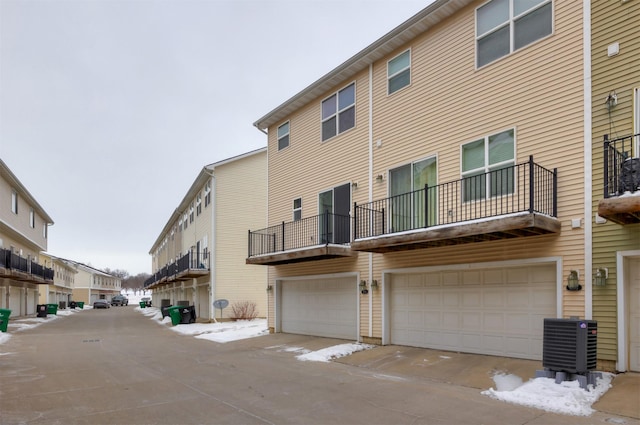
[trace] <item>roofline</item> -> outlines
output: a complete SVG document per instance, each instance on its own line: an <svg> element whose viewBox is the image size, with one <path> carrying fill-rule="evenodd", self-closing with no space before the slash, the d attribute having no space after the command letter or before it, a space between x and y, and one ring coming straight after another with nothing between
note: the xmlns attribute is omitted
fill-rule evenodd
<svg viewBox="0 0 640 425"><path fill-rule="evenodd" d="M267 152L267 146L238 155L210 164L203 167L184 196L178 206L174 211L160 233L150 249L149 254L151 255L171 226L180 216L183 212L187 210L191 199L192 199L208 179L212 177L216 167L218 167L258 154Z"/></svg>
<svg viewBox="0 0 640 425"><path fill-rule="evenodd" d="M52 219L26 188L20 181L13 173L2 159L0 159L0 175L6 176L11 184L17 187L28 202L40 216L44 219L46 224L54 225L54 223Z"/></svg>
<svg viewBox="0 0 640 425"><path fill-rule="evenodd" d="M267 130L271 126L284 119L297 109L317 98L327 91L353 76L375 62L393 51L474 1L475 0L435 0L435 1L394 29L298 93L252 124L261 131Z"/></svg>

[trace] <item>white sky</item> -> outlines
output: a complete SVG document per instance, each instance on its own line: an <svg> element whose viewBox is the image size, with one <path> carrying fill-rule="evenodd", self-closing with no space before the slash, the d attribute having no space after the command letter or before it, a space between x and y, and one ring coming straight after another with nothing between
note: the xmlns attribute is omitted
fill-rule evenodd
<svg viewBox="0 0 640 425"><path fill-rule="evenodd" d="M203 166L267 145L265 136L251 124L428 5L433 0L183 0L0 0L0 156L56 223L49 231L48 251L53 254L102 268L123 269L132 274L151 271L149 249Z"/></svg>
<svg viewBox="0 0 640 425"><path fill-rule="evenodd" d="M539 409L545 411L574 416L591 416L595 411L591 406L610 389L614 374L602 372L602 379L597 379L595 387L591 385L588 391L579 387L578 381L569 381L558 384L551 378L520 377L515 375L498 372L493 375L495 387L480 391L484 395L505 402ZM170 317L164 317L157 307L143 308L133 307L142 314L173 331L184 335L206 340L216 343L226 343L238 340L269 335L266 318L249 321L224 322L216 323L197 323L172 326ZM296 346L275 345L264 349L290 353L299 361L309 361L328 362L334 359L350 355L358 351L373 349L377 346L354 342L331 346L315 351ZM2 345L12 337L11 333L24 331L82 311L78 309L72 310L58 310L58 316L49 315L45 318L25 318L9 321L9 333L0 333L0 357L15 354L4 350ZM130 305L136 305L143 295L128 293ZM452 357L440 356L444 362ZM89 310L91 306L85 306L85 311Z"/></svg>

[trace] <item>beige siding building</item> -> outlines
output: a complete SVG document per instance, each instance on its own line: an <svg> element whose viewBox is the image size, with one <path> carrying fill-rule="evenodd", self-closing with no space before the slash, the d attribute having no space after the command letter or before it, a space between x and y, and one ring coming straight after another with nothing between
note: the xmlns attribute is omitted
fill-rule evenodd
<svg viewBox="0 0 640 425"><path fill-rule="evenodd" d="M163 301L175 305L182 302L195 306L198 320L225 319L232 317L232 305L246 301L255 303L259 317L267 317L266 291L267 271L263 268L244 264L247 253L246 238L248 228L265 226L266 222L267 170L267 156L266 147L239 156L205 166L200 173L160 233L150 251L153 276L146 282L145 287L152 290L154 305L160 306ZM226 309L213 311L213 302L220 299L226 299L230 304Z"/></svg>
<svg viewBox="0 0 640 425"><path fill-rule="evenodd" d="M93 268L92 266L65 259L61 259L67 266L77 271L73 280L72 300L78 302L83 302L87 305L91 305L95 301L99 299L105 299L110 301L113 296L120 294L121 290L121 279L117 277L98 269Z"/></svg>
<svg viewBox="0 0 640 425"><path fill-rule="evenodd" d="M53 283L53 270L46 266L40 254L47 249L48 226L52 225L53 221L32 195L1 159L0 161L0 308L12 310L12 316L22 316L36 313L39 291L48 284Z"/></svg>
<svg viewBox="0 0 640 425"><path fill-rule="evenodd" d="M72 297L75 279L75 276L78 272L72 263L46 253L42 253L41 258L46 266L50 267L53 271L53 283L49 283L46 287L42 286L40 287L38 304L48 304L50 303L59 304L63 302L68 306L69 302L73 300Z"/></svg>
<svg viewBox="0 0 640 425"><path fill-rule="evenodd" d="M582 189L591 183L590 80L585 69L589 2L540 0L527 3L437 0L429 6L254 123L268 134L269 176L267 228L251 228L247 263L269 266L269 325L272 331L335 337L382 344L394 344L540 360L544 317L591 317L591 197Z"/></svg>
<svg viewBox="0 0 640 425"><path fill-rule="evenodd" d="M592 1L592 35L591 58L592 62L593 154L593 202L592 206L593 234L593 316L598 322L598 358L619 371L640 371L640 148L640 30L637 25L629 23L640 21L640 3L636 1L624 2L612 2Z"/></svg>

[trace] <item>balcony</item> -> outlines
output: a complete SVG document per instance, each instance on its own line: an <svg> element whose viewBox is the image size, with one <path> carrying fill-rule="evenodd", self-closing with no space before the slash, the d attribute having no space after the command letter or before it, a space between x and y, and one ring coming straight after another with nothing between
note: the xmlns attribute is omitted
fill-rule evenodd
<svg viewBox="0 0 640 425"><path fill-rule="evenodd" d="M0 249L0 278L6 278L29 283L42 284L53 284L54 274L53 270L43 266L8 250L4 249Z"/></svg>
<svg viewBox="0 0 640 425"><path fill-rule="evenodd" d="M254 231L249 231L248 238L248 257L245 264L276 265L336 258L352 257L358 255L349 248L351 234L350 217L326 212L319 215L289 222Z"/></svg>
<svg viewBox="0 0 640 425"><path fill-rule="evenodd" d="M604 199L600 200L598 206L598 215L611 221L622 225L640 223L640 134L624 137L613 140L608 140L608 135L604 135Z"/></svg>
<svg viewBox="0 0 640 425"><path fill-rule="evenodd" d="M146 288L163 283L179 281L183 281L208 275L210 270L209 263L210 258L207 252L202 252L193 250L179 258L176 262L166 265L155 273L145 281L144 286Z"/></svg>
<svg viewBox="0 0 640 425"><path fill-rule="evenodd" d="M430 186L408 193L354 206L354 240L351 245L351 250L381 253L452 245L559 233L561 225L557 218L557 170L548 170L534 163L532 156L527 162L451 182Z"/></svg>

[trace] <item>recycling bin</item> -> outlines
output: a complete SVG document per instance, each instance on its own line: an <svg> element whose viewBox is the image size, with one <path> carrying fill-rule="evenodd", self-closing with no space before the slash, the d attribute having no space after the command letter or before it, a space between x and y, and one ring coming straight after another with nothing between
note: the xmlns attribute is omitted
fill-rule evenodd
<svg viewBox="0 0 640 425"><path fill-rule="evenodd" d="M140 308L146 308L146 301L140 301L139 304Z"/></svg>
<svg viewBox="0 0 640 425"><path fill-rule="evenodd" d="M171 307L168 307L169 316L170 316L173 327L181 323L181 314L180 309L183 307L179 306L175 306Z"/></svg>
<svg viewBox="0 0 640 425"><path fill-rule="evenodd" d="M37 317L46 317L47 315L48 308L46 304L40 304L42 305L37 305L37 309L36 307L37 313Z"/></svg>
<svg viewBox="0 0 640 425"><path fill-rule="evenodd" d="M57 315L58 305L56 304L47 304L47 313L50 314Z"/></svg>
<svg viewBox="0 0 640 425"><path fill-rule="evenodd" d="M84 302L78 301L77 304L78 308L83 309L84 307Z"/></svg>
<svg viewBox="0 0 640 425"><path fill-rule="evenodd" d="M9 318L11 314L11 310L7 309L0 309L0 331L3 332L7 332L8 322L9 324Z"/></svg>

